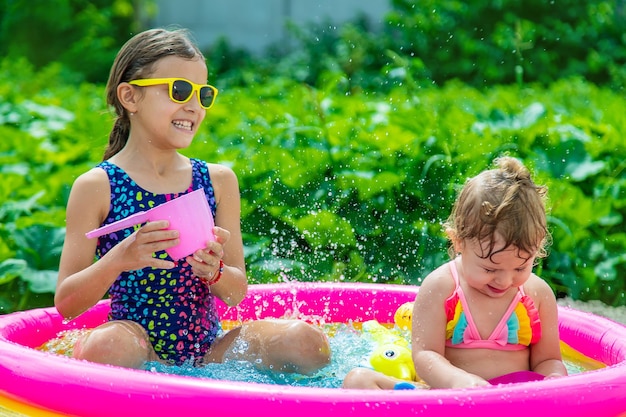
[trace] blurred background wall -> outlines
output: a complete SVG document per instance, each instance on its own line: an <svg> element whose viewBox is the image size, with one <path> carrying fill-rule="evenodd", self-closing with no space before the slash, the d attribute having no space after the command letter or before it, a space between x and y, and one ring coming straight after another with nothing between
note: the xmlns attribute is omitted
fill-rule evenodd
<svg viewBox="0 0 626 417"><path fill-rule="evenodd" d="M327 23L340 24L361 15L368 20L374 28L382 26L383 18L390 8L390 0L319 0L315 1L297 0L157 0L158 12L152 21L153 26L179 25L192 31L201 47L207 47L220 38L227 38L231 45L259 54L271 45L280 44L287 47L291 42L290 35L286 28L288 21L298 25Z"/></svg>

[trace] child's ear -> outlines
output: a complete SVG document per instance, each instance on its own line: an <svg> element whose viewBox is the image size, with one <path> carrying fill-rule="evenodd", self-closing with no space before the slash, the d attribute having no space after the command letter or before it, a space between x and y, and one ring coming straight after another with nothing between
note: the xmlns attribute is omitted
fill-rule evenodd
<svg viewBox="0 0 626 417"><path fill-rule="evenodd" d="M124 108L130 113L134 113L137 111L138 97L138 90L128 83L122 81L117 87L117 93L118 99Z"/></svg>
<svg viewBox="0 0 626 417"><path fill-rule="evenodd" d="M464 248L464 240L458 239L458 238L454 240L453 243L454 250L456 254L460 254L463 252Z"/></svg>

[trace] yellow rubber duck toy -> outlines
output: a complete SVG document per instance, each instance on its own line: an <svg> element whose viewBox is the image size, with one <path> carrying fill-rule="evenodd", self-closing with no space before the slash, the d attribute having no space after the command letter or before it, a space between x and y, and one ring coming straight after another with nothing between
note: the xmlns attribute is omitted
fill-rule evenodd
<svg viewBox="0 0 626 417"><path fill-rule="evenodd" d="M415 369L412 358L410 349L406 347L393 344L379 345L370 356L370 364L373 369L386 375L408 381L415 381L416 377Z"/></svg>
<svg viewBox="0 0 626 417"><path fill-rule="evenodd" d="M415 381L416 375L411 353L407 339L395 333L391 330L382 325L375 320L371 320L363 323L363 332L371 338L377 345L369 359L370 364L373 369L386 375L400 379L410 381Z"/></svg>

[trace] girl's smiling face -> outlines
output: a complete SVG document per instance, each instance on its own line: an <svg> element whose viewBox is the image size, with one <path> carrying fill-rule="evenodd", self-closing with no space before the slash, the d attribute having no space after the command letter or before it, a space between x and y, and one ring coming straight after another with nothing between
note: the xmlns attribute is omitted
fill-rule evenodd
<svg viewBox="0 0 626 417"><path fill-rule="evenodd" d="M511 246L501 249L503 245L497 235L495 249L490 255L488 251L488 246L486 242L479 242L475 240L464 241L460 249L463 278L467 284L484 295L495 298L501 297L511 289L521 287L530 277L536 257L536 253L521 252L517 247Z"/></svg>
<svg viewBox="0 0 626 417"><path fill-rule="evenodd" d="M142 87L136 87L138 95L137 110L132 117L133 122L131 131L132 135L139 135L156 147L181 149L190 145L206 114L206 110L200 106L197 91L190 100L184 103L176 103L170 99L167 84L158 85ZM153 71L147 78L184 78L198 84L207 84L207 67L202 59L189 60L174 56L170 56L161 59L156 64Z"/></svg>

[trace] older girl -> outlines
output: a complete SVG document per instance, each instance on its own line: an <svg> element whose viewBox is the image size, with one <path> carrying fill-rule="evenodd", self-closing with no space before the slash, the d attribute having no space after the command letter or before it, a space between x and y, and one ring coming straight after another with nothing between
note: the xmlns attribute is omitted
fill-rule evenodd
<svg viewBox="0 0 626 417"><path fill-rule="evenodd" d="M190 145L219 91L206 83L208 71L203 55L183 30L154 29L137 34L122 47L113 64L107 86L107 101L117 116L102 163L78 177L73 185L67 207L67 232L60 263L55 305L64 318L73 318L84 312L108 293L111 299L110 320L84 336L75 346L74 357L91 361L135 368L141 367L146 361L158 360L173 364L219 362L229 358L253 361L263 368L284 372L311 373L329 362L330 348L321 330L300 321L258 321L247 323L224 334L221 330L215 304L216 297L233 307L246 295L247 282L240 225L240 198L237 177L228 167L185 157L178 151ZM168 221L156 221L91 240L85 237L86 232L200 188L204 190L215 219L215 241L207 241L206 247L185 258L175 261L164 250L179 244L177 230L168 230Z"/></svg>

